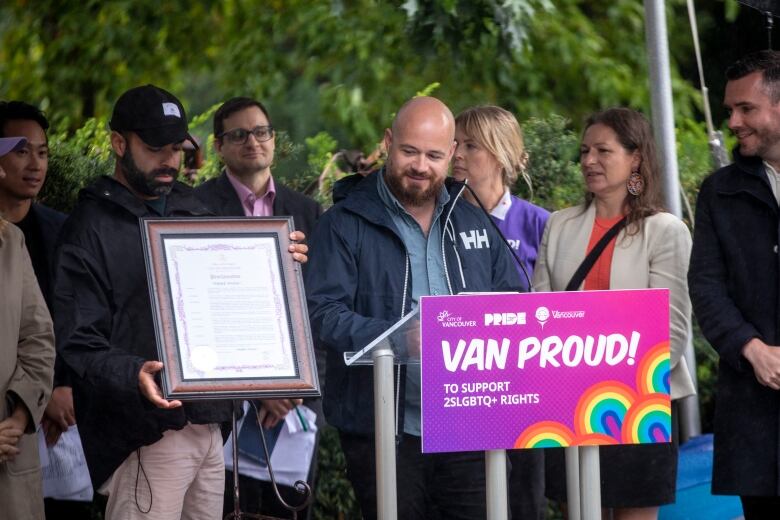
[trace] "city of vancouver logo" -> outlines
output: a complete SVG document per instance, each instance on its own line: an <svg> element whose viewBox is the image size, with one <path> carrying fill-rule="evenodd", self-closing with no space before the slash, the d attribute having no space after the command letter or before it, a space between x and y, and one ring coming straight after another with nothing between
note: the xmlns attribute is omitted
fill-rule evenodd
<svg viewBox="0 0 780 520"><path fill-rule="evenodd" d="M476 320L465 320L460 316L456 316L452 314L447 310L443 310L437 314L437 321L444 327L472 327L476 326Z"/></svg>

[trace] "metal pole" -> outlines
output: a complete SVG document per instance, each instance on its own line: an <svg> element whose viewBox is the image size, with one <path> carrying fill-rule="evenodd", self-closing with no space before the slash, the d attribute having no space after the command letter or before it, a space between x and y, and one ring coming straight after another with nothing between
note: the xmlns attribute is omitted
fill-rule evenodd
<svg viewBox="0 0 780 520"><path fill-rule="evenodd" d="M601 487L599 457L599 446L579 446L580 474L580 496L582 515L582 520L601 520Z"/></svg>
<svg viewBox="0 0 780 520"><path fill-rule="evenodd" d="M700 409L699 405L698 394L683 398L678 401L679 421L679 441L681 444L694 437L700 436L702 432ZM693 333L691 324L689 326L688 333L689 341L683 354L697 393L699 388L698 381L696 374L696 363L695 354L692 342Z"/></svg>
<svg viewBox="0 0 780 520"><path fill-rule="evenodd" d="M377 511L379 520L397 520L396 464L394 399L393 375L394 357L392 350L385 348L374 350L373 355L375 430L377 499Z"/></svg>
<svg viewBox="0 0 780 520"><path fill-rule="evenodd" d="M676 152L675 131L669 61L668 42L664 0L644 0L646 31L646 44L652 108L652 119L655 136L658 145L662 171L665 203L669 212L679 217L683 216L679 192L679 176ZM701 434L699 404L697 399L685 399L680 402L680 429L694 436ZM696 380L696 362L692 343L689 339L684 354L691 376Z"/></svg>
<svg viewBox="0 0 780 520"><path fill-rule="evenodd" d="M567 504L568 520L581 520L581 502L580 495L581 491L580 484L580 465L579 448L575 446L564 448L565 454L566 475L567 495Z"/></svg>
<svg viewBox="0 0 780 520"><path fill-rule="evenodd" d="M508 520L507 470L506 463L506 450L491 450L485 452L486 470L487 506L487 520Z"/></svg>
<svg viewBox="0 0 780 520"><path fill-rule="evenodd" d="M669 212L679 216L682 212L678 191L678 166L676 154L675 130L673 108L665 11L665 2L661 0L645 0L646 41L652 110L652 121L663 175L664 201Z"/></svg>

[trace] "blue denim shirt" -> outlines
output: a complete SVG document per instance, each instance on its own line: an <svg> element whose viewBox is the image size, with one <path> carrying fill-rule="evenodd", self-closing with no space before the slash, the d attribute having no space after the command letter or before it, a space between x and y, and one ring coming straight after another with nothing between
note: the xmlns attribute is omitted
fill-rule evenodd
<svg viewBox="0 0 780 520"><path fill-rule="evenodd" d="M419 304L419 297L426 295L449 295L449 291L445 273L441 247L442 231L439 222L444 206L449 200L449 194L443 186L438 196L428 236L426 237L416 220L409 214L392 193L385 182L383 169L377 187L379 195L400 234L409 258L411 270L411 294L413 309ZM409 364L407 368L405 399L404 432L416 436L421 436L421 403L420 364Z"/></svg>

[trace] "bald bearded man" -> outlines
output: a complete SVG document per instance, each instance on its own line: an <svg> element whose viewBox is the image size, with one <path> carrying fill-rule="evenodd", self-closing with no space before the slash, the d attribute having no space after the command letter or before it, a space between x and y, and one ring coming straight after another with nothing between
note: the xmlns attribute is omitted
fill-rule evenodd
<svg viewBox="0 0 780 520"><path fill-rule="evenodd" d="M347 459L347 474L355 489L365 519L377 516L374 439L372 367L345 367L343 352L359 350L416 307L421 296L457 294L461 292L511 291L520 289L520 281L511 257L485 215L462 198L465 185L445 179L454 148L454 118L445 104L432 97L417 97L403 105L383 139L389 154L384 168L365 177L355 176L344 179L334 189L334 207L323 215L310 241L310 257L306 285L312 332L327 349L327 377L324 398L326 420L339 430L342 447ZM420 439L420 365L410 365L400 368L398 433L400 438L397 453L398 517L406 519L442 518L471 520L485 517L485 473L483 452L422 454Z"/></svg>

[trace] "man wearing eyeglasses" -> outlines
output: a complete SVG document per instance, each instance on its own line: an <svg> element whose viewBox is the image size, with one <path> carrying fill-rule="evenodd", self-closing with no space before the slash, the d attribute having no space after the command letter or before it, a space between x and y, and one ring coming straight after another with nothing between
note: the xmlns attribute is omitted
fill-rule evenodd
<svg viewBox="0 0 780 520"><path fill-rule="evenodd" d="M195 190L197 196L216 214L222 216L293 216L295 228L309 236L322 210L317 202L288 188L274 179L271 172L275 147L275 134L267 110L259 101L245 97L237 97L229 100L219 107L214 116L214 147L224 165L221 175L204 183ZM245 512L271 514L278 516L289 515L274 496L270 483L258 479L264 472L264 457L260 446L259 429L246 421L254 418L251 412L242 423L239 435L239 465L241 510ZM303 421L295 426L308 423L307 416L311 419L321 416L319 400L302 405L301 400L276 399L256 401L258 419L268 440L277 439L286 420ZM224 514L233 511L233 474L227 471ZM292 487L281 486L282 496L292 505L297 505L300 499ZM226 470L232 468L232 439L225 447ZM309 444L300 448L307 451L307 459L311 460L314 446ZM297 407L294 414L287 418L288 413Z"/></svg>

